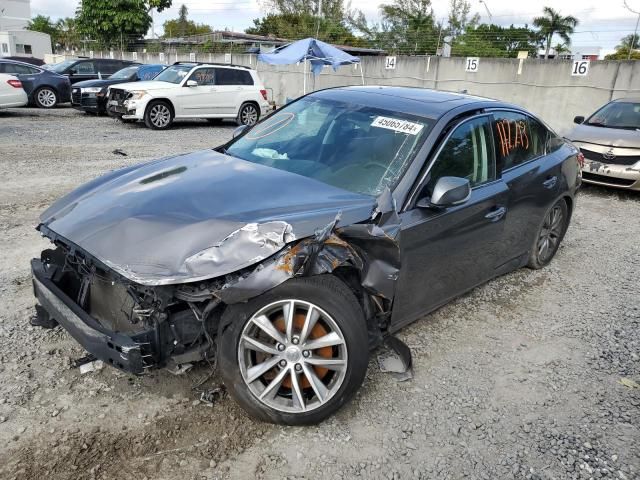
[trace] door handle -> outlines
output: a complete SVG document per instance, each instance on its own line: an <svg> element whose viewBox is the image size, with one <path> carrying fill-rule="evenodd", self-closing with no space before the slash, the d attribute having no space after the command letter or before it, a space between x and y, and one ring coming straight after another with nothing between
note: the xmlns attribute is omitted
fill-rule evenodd
<svg viewBox="0 0 640 480"><path fill-rule="evenodd" d="M502 206L498 207L494 207L490 212L485 215L485 218L491 221L492 222L496 222L503 218L507 211L506 207Z"/></svg>
<svg viewBox="0 0 640 480"><path fill-rule="evenodd" d="M557 176L551 176L553 177L548 177L543 183L544 188L549 189L551 189L555 187L557 183Z"/></svg>

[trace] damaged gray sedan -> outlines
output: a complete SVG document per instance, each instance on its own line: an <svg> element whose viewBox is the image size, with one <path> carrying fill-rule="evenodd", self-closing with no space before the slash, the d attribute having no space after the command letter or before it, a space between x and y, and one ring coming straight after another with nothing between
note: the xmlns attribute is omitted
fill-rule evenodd
<svg viewBox="0 0 640 480"><path fill-rule="evenodd" d="M365 377L370 350L386 341L395 331L485 281L526 265L538 269L551 262L567 229L580 180L577 148L553 134L540 120L518 107L482 98L418 89L390 87L354 87L324 90L302 97L250 128L239 129L229 143L216 149L169 157L111 172L62 197L42 214L38 230L54 244L31 263L38 312L32 323L46 327L63 326L90 354L119 369L139 375L159 366L172 368L202 360L216 363L228 391L248 412L259 419L284 424L315 424L333 413L353 396Z"/></svg>

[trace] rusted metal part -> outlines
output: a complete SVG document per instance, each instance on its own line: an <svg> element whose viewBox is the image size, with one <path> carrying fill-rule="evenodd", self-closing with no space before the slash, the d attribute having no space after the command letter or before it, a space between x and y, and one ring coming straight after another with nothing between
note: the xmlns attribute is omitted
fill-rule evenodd
<svg viewBox="0 0 640 480"><path fill-rule="evenodd" d="M233 280L214 293L216 297L229 304L245 301L267 291L295 276L306 276L330 273L341 267L351 267L359 271L362 285L369 293L392 301L400 265L399 239L400 221L391 192L387 190L380 197L372 215L371 223L356 224L341 228L337 227L340 219L340 214L331 222L317 231L313 237L306 238L288 247L270 259L262 263L247 275Z"/></svg>

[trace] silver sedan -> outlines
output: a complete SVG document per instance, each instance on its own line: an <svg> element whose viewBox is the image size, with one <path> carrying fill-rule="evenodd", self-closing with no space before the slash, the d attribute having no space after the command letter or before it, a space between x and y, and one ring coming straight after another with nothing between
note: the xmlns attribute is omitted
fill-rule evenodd
<svg viewBox="0 0 640 480"><path fill-rule="evenodd" d="M567 137L582 151L585 160L582 169L583 178L584 182L640 191L640 99L617 99L605 105L586 119L582 116L575 117L574 121L577 125Z"/></svg>

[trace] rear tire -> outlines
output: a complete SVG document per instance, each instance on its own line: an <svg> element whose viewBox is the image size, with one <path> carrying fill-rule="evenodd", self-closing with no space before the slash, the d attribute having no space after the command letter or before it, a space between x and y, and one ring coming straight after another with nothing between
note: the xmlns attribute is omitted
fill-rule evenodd
<svg viewBox="0 0 640 480"><path fill-rule="evenodd" d="M59 102L59 98L57 92L53 88L49 87L40 87L34 92L33 97L35 105L40 108L49 109L54 108Z"/></svg>
<svg viewBox="0 0 640 480"><path fill-rule="evenodd" d="M557 252L567 230L569 221L569 213L567 204L564 199L560 199L546 212L542 222L536 234L530 254L527 266L533 269L540 269L549 264Z"/></svg>
<svg viewBox="0 0 640 480"><path fill-rule="evenodd" d="M343 282L331 275L295 278L247 302L228 306L223 315L221 325L228 325L218 336L218 365L225 385L230 394L251 416L267 422L289 425L305 425L319 423L334 413L350 400L363 382L367 369L369 352L366 322L361 307L353 294Z"/></svg>
<svg viewBox="0 0 640 480"><path fill-rule="evenodd" d="M151 129L160 130L168 128L172 124L174 115L172 107L168 102L161 100L157 100L149 103L145 111L144 120L146 126Z"/></svg>

